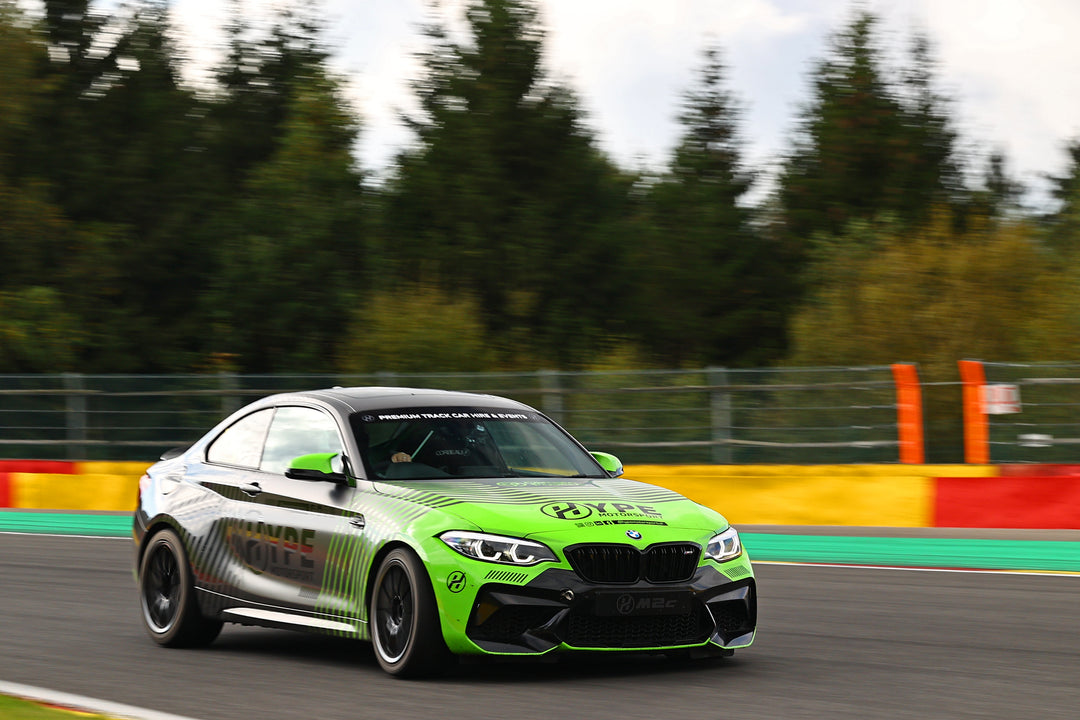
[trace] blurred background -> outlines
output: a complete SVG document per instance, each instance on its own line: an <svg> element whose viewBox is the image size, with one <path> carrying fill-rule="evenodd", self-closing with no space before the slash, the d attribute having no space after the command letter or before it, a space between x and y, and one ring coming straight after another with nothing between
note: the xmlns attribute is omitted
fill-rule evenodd
<svg viewBox="0 0 1080 720"><path fill-rule="evenodd" d="M1021 179L1006 151L1015 139L978 137L943 75L936 37L918 22L886 26L878 4L844 4L811 58L780 85L799 84L780 147L764 156L747 108L777 105L768 84L745 96L733 89L728 37L687 31L696 60L668 114L674 123L666 157L630 161L615 152L573 76L552 70L548 13L566 19L560 4L513 0L432 3L412 30L413 60L400 144L376 163L364 155L365 113L387 114L358 104L338 46L344 22L315 0L217 5L218 48L193 58L191 2L181 28L170 3L0 2L0 374L313 374L377 379L376 373L563 373L683 371L701 374L670 382L709 386L706 368L883 367L898 361L917 363L925 388L929 461L961 461L958 359L1023 363L1074 358L1080 334L1080 118L1056 123L1079 128L1077 137L1052 138L1059 156L1042 171ZM1063 66L1057 90L1068 95L1076 75ZM702 413L723 413L702 394ZM654 411L680 413L665 400ZM981 9L969 8L974 33ZM647 429L648 415L630 422Z"/></svg>

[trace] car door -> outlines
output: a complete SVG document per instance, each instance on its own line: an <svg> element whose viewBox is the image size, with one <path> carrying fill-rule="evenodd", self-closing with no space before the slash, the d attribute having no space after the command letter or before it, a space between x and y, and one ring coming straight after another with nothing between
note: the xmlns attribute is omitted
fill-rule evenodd
<svg viewBox="0 0 1080 720"><path fill-rule="evenodd" d="M252 576L264 563L260 528L266 518L259 502L261 473L259 468L265 440L275 409L271 407L256 410L237 419L208 444L204 461L191 476L217 500L211 511L208 507L207 517L212 517L215 527L201 533L203 540L195 549L195 562L200 585L224 598L257 599L258 589L252 587Z"/></svg>
<svg viewBox="0 0 1080 720"><path fill-rule="evenodd" d="M351 572L336 565L352 561L343 552L331 557L332 548L348 548L363 528L363 516L350 510L357 490L345 483L287 478L285 472L294 458L311 453L342 453L344 446L341 429L332 414L320 408L287 404L276 409L268 430L259 466L259 494L255 500L263 515L260 537L264 549L257 579L252 578L252 584L272 604L313 613L334 615L341 609L339 600L327 586L328 562L336 563L330 572L333 577L350 576Z"/></svg>

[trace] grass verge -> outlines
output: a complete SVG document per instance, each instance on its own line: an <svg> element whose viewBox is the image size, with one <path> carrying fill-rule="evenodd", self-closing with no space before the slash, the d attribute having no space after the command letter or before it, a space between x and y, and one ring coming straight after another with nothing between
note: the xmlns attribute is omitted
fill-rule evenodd
<svg viewBox="0 0 1080 720"><path fill-rule="evenodd" d="M71 720L75 718L84 718L90 720L112 720L107 716L76 710L51 706L34 701L6 696L0 696L0 717L4 720Z"/></svg>

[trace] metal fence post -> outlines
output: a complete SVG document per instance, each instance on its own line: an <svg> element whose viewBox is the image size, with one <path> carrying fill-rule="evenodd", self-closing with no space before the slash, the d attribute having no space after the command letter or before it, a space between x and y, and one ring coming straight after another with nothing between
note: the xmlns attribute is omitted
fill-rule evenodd
<svg viewBox="0 0 1080 720"><path fill-rule="evenodd" d="M729 464L733 462L732 456L731 437L732 414L731 395L728 391L712 390L710 394L710 408L711 440L717 444L712 445L712 461L716 464ZM706 367L708 385L712 387L728 385L728 373L726 368L718 367Z"/></svg>
<svg viewBox="0 0 1080 720"><path fill-rule="evenodd" d="M228 416L240 406L238 399L233 393L239 389L239 385L237 375L231 372L219 372L219 386L222 392L221 403L221 412L223 417Z"/></svg>
<svg viewBox="0 0 1080 720"><path fill-rule="evenodd" d="M66 409L65 418L67 446L67 455L69 460L77 460L86 459L81 455L85 454L85 442L87 438L87 414L84 375L77 373L66 372L62 374L66 394Z"/></svg>
<svg viewBox="0 0 1080 720"><path fill-rule="evenodd" d="M542 391L542 409L545 414L563 426L564 400L558 371L546 370L540 370L538 374Z"/></svg>

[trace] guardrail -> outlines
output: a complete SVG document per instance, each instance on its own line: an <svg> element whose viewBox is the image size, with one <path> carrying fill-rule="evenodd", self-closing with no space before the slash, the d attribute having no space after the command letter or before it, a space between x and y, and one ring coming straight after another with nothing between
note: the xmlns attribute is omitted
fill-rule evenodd
<svg viewBox="0 0 1080 720"><path fill-rule="evenodd" d="M898 462L904 448L921 447L921 423L898 421L906 410L922 408L917 396L899 399L895 365L836 368L703 369L600 372L557 372L442 374L305 375L83 375L0 375L0 458L147 460L167 449L192 442L225 415L249 401L272 393L319 387L361 385L436 387L504 395L538 407L590 447L614 450L627 463L855 463Z"/></svg>

